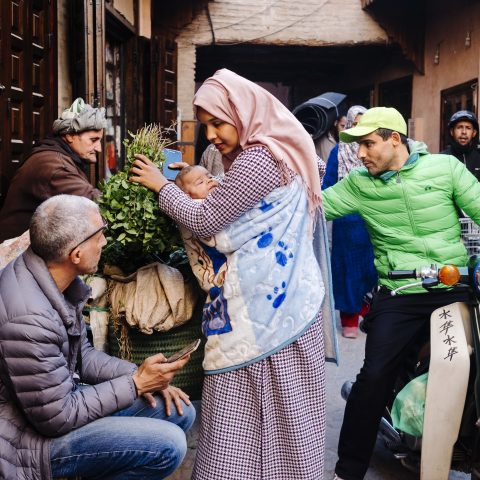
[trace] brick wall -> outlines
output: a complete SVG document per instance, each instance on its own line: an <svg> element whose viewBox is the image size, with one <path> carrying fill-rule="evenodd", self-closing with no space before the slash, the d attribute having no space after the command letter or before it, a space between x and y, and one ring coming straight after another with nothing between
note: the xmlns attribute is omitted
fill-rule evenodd
<svg viewBox="0 0 480 480"><path fill-rule="evenodd" d="M209 3L209 10L215 38L216 44L243 43L253 43L275 45L300 45L311 46L334 45L350 45L362 43L384 43L388 40L385 32L370 16L363 11L359 0L304 0L300 2L289 0L216 0ZM178 105L181 110L182 119L187 120L194 119L191 103L195 87L194 77L195 71L195 46L212 44L212 32L205 8L194 18L193 22L183 29L177 40L179 46L178 55Z"/></svg>

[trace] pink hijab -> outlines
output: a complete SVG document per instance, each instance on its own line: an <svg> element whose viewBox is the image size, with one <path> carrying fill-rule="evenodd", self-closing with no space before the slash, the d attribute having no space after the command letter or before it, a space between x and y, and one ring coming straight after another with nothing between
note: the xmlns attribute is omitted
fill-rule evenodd
<svg viewBox="0 0 480 480"><path fill-rule="evenodd" d="M321 205L321 190L316 151L312 139L301 124L283 104L263 88L227 69L221 69L205 81L196 93L193 101L194 107L200 107L212 115L236 127L239 137L240 147L244 150L251 147L260 145L267 147L278 163L281 172L287 177L288 168L298 174L307 190L310 214L313 215L317 207Z"/></svg>

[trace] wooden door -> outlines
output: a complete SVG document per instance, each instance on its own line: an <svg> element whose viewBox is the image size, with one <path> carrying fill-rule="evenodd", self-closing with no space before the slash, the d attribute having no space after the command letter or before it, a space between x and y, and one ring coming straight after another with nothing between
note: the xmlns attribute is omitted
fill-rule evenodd
<svg viewBox="0 0 480 480"><path fill-rule="evenodd" d="M152 42L152 79L153 121L160 123L163 127L168 128L177 120L177 45L172 35L162 33L153 37Z"/></svg>
<svg viewBox="0 0 480 480"><path fill-rule="evenodd" d="M55 2L51 0L1 0L0 5L0 158L0 206L3 202L8 185L25 154L29 152L33 144L50 132L52 123L57 113L56 27Z"/></svg>
<svg viewBox="0 0 480 480"><path fill-rule="evenodd" d="M105 0L95 0L95 2L82 0L68 0L69 32L70 41L68 53L71 72L72 92L72 98L80 97L94 107L104 106L105 50L104 34L105 30ZM97 157L97 161L94 165L90 165L89 178L92 185L97 185L99 180L105 178L105 157L103 152Z"/></svg>

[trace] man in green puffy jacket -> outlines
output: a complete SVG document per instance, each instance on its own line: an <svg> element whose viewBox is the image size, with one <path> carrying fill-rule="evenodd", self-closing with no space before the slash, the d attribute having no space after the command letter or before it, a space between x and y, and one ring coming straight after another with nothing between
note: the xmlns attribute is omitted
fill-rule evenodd
<svg viewBox="0 0 480 480"><path fill-rule="evenodd" d="M468 299L468 291L446 291L440 287L431 293L419 287L408 289L393 297L390 291L413 280L390 280L387 276L389 270L419 269L423 266L453 264L461 267L467 263L467 252L460 239L459 208L480 224L480 183L454 156L428 153L425 144L407 139L407 129L405 121L399 112L393 108L377 107L367 111L357 126L340 133L342 142L359 142L358 155L365 167L353 171L341 181L323 192L323 202L327 221L353 213L360 214L366 223L374 249L380 287L374 298L368 318L368 331L364 364L357 378L347 402L338 448L339 459L336 466L336 479L359 480L364 478L374 446L379 423L385 407L389 401L397 373L411 347L428 330L430 314L443 305Z"/></svg>

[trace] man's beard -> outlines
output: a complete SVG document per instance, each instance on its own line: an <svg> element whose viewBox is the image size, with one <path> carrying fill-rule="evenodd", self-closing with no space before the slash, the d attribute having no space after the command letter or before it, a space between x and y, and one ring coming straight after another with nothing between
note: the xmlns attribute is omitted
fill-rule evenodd
<svg viewBox="0 0 480 480"><path fill-rule="evenodd" d="M464 154L468 153L474 149L475 147L475 143L473 140L468 143L464 145L459 144L456 140L452 140L451 146L453 151L458 153L460 154Z"/></svg>

